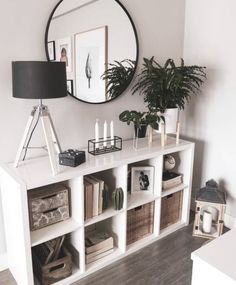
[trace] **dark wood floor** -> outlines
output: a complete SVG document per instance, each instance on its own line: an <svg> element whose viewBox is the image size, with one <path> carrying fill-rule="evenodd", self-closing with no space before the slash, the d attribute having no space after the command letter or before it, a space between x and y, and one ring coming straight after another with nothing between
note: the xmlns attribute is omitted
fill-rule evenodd
<svg viewBox="0 0 236 285"><path fill-rule="evenodd" d="M192 263L190 257L191 252L200 247L206 240L200 238L192 237L192 224L170 235L119 261L72 285L153 285L191 285L191 279ZM16 285L16 284L8 270L0 273L0 285Z"/></svg>

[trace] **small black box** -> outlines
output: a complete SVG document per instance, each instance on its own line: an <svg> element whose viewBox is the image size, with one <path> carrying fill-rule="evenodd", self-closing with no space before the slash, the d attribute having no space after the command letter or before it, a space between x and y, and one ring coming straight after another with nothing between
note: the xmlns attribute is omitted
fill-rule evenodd
<svg viewBox="0 0 236 285"><path fill-rule="evenodd" d="M62 165L68 166L75 167L85 162L85 151L81 151L74 149L70 149L68 150L63 152L59 154L59 164Z"/></svg>

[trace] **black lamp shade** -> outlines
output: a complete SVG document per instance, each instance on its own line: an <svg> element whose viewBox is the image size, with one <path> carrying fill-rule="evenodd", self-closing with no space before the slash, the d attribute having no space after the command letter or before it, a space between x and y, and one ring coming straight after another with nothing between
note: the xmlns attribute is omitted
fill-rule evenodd
<svg viewBox="0 0 236 285"><path fill-rule="evenodd" d="M12 62L12 71L13 93L13 97L17 98L34 99L46 99L66 97L67 96L66 75L66 66L64 62L60 62L22 61Z"/></svg>

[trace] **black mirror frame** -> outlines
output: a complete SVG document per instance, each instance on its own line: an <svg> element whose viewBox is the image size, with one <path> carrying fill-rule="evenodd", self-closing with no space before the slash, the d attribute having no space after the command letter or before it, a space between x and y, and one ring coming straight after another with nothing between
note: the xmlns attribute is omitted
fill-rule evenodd
<svg viewBox="0 0 236 285"><path fill-rule="evenodd" d="M139 43L137 31L133 21L129 13L122 3L118 0L113 0L116 2L117 2L124 11L128 17L130 21L134 32L136 43L136 63L132 77L130 83L124 91L118 96L107 101L99 102L88 102L80 99L73 95L69 92L67 91L70 96L81 102L89 104L103 104L108 103L116 99L124 93L130 85L133 79L137 69L139 57ZM49 17L46 28L44 40L45 42L45 49L47 61L51 61L49 60L48 45L47 47L48 39L48 34L50 26L51 21L54 14L54 13L58 7L64 0L60 0L56 5L52 11Z"/></svg>

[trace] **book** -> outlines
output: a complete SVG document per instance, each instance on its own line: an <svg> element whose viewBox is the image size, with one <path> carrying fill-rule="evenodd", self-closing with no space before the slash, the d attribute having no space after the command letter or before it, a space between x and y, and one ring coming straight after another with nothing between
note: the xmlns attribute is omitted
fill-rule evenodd
<svg viewBox="0 0 236 285"><path fill-rule="evenodd" d="M84 206L85 212L84 214L85 220L89 219L93 217L93 185L85 180L84 181Z"/></svg>
<svg viewBox="0 0 236 285"><path fill-rule="evenodd" d="M96 181L99 182L99 194L98 209L98 213L99 215L102 214L103 202L103 197L104 185L104 181L95 177L91 175L88 177L90 177Z"/></svg>
<svg viewBox="0 0 236 285"><path fill-rule="evenodd" d="M174 187L182 183L182 174L177 173L173 172L165 171L164 173L163 171L162 183L162 187L165 191L166 190L170 188Z"/></svg>
<svg viewBox="0 0 236 285"><path fill-rule="evenodd" d="M93 208L93 216L97 216L98 214L99 197L99 186L100 188L99 182L95 180L88 176L85 176L85 179L88 183L92 184L93 192L93 204L92 202Z"/></svg>
<svg viewBox="0 0 236 285"><path fill-rule="evenodd" d="M85 253L88 254L89 254L108 247L113 248L114 246L114 244L113 237L109 235L109 234L105 232L100 232L94 231L87 233L87 234L85 238Z"/></svg>
<svg viewBox="0 0 236 285"><path fill-rule="evenodd" d="M86 255L85 258L86 264L92 263L93 262L112 253L114 250L114 248L112 248L99 254L94 256Z"/></svg>

